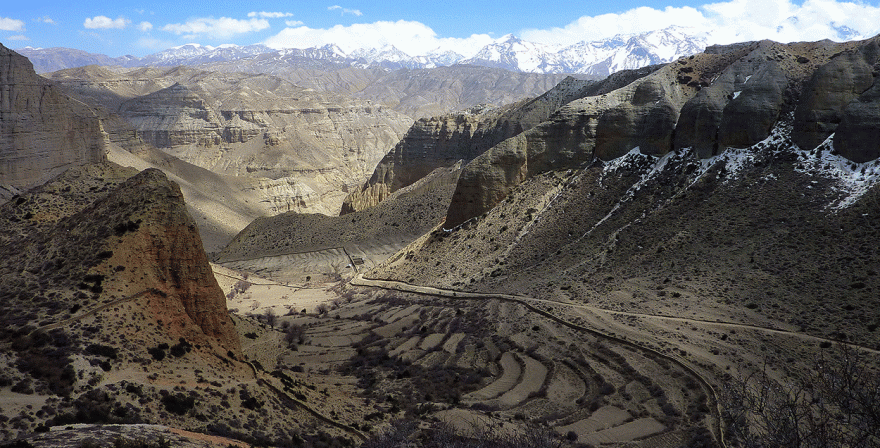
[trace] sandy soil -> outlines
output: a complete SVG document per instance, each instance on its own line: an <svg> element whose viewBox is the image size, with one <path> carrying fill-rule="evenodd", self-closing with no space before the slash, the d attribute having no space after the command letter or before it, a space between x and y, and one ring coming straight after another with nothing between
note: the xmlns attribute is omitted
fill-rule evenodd
<svg viewBox="0 0 880 448"><path fill-rule="evenodd" d="M319 304L328 303L339 297L336 293L327 290L335 285L335 283L307 282L298 284L282 283L250 274L245 274L217 264L212 263L212 268L221 288L227 296L227 308L234 312L245 313L262 314L269 310L279 316L291 313L299 313L305 310L310 313L314 311ZM249 284L244 291L235 293L229 296L236 284L241 282Z"/></svg>
<svg viewBox="0 0 880 448"><path fill-rule="evenodd" d="M524 354L518 354L525 367L519 382L516 386L501 396L498 400L503 406L514 406L526 400L531 394L539 391L544 383L548 369L540 362Z"/></svg>
<svg viewBox="0 0 880 448"><path fill-rule="evenodd" d="M466 398L477 401L491 399L509 391L516 385L522 372L521 366L515 357L513 353L507 352L502 354L500 362L503 373L501 377L497 379L484 388L471 394Z"/></svg>

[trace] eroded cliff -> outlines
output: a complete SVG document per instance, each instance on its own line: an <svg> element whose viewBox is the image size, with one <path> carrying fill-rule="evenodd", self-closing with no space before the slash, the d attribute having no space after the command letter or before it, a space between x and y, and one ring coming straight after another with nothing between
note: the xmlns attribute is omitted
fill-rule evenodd
<svg viewBox="0 0 880 448"><path fill-rule="evenodd" d="M105 160L105 135L98 119L87 107L67 97L51 83L36 75L30 62L24 57L0 45L0 183L20 188L29 188L40 184L69 168L89 163L96 163Z"/></svg>
<svg viewBox="0 0 880 448"><path fill-rule="evenodd" d="M841 43L826 42L783 44L765 41L711 48L704 53L674 62L617 90L572 101L559 109L545 122L495 146L475 159L463 169L445 224L455 226L490 210L524 179L546 171L581 167L596 160L609 161L637 148L644 154L659 155L692 147L701 158L711 157L729 148L742 148L757 144L768 137L775 126L782 121L793 123L792 138L805 149L812 149L833 135L834 150L856 163L872 160L880 156L877 107L878 89L874 82L878 58L877 37L868 41Z"/></svg>

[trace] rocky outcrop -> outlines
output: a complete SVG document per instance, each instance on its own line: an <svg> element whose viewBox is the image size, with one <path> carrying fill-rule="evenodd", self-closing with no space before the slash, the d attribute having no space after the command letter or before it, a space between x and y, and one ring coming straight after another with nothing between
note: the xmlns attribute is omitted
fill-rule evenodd
<svg viewBox="0 0 880 448"><path fill-rule="evenodd" d="M30 62L22 56L0 45L0 183L22 188L33 187L71 167L103 161L105 157L105 137L100 122L88 108L66 96L51 83L36 75Z"/></svg>
<svg viewBox="0 0 880 448"><path fill-rule="evenodd" d="M841 115L841 121L836 131L833 142L835 150L845 157L857 163L862 163L877 159L880 155L880 83L875 83L870 89L848 104Z"/></svg>
<svg viewBox="0 0 880 448"><path fill-rule="evenodd" d="M214 277L194 223L187 211L180 189L159 170L151 169L139 173L109 163L74 168L29 194L14 199L4 206L4 228L9 230L3 239L2 288L7 297L54 297L53 301L44 303L45 307L90 310L110 302L134 302L138 312L159 323L173 340L183 337L193 343L217 344L224 350L239 351L238 338L227 312L225 297ZM40 316L45 310L39 307L22 311Z"/></svg>
<svg viewBox="0 0 880 448"><path fill-rule="evenodd" d="M524 179L549 170L570 169L595 160L609 161L637 148L642 154L662 155L674 150L693 148L700 157L708 158L730 148L746 148L766 139L779 121L795 114L793 135L810 150L836 130L834 148L852 161L861 162L880 157L878 101L880 90L873 82L873 73L877 73L876 61L880 55L876 38L868 41L837 44L830 42L783 44L767 41L711 48L709 52L680 60L616 90L571 101L553 114L548 121L497 145L475 159L463 170L447 216L446 227L456 226L491 209Z"/></svg>
<svg viewBox="0 0 880 448"><path fill-rule="evenodd" d="M475 108L465 113L451 114L417 121L403 139L379 164L370 180L359 190L349 195L343 205L342 214L373 206L395 191L414 182L435 168L449 166L459 160L468 162L503 140L535 127L546 120L561 107L579 98L607 93L655 71L660 66L655 66L619 72L601 81L581 80L569 77L538 97L496 109Z"/></svg>
<svg viewBox="0 0 880 448"><path fill-rule="evenodd" d="M341 214L345 214L371 207L384 200L388 195L417 181L437 168L451 166L461 160L469 161L499 142L521 132L523 127L518 123L507 118L507 114L512 108L490 109L477 108L464 112L417 120L400 141L377 165L371 177L361 189L350 194L343 203Z"/></svg>
<svg viewBox="0 0 880 448"><path fill-rule="evenodd" d="M237 350L239 346L238 337L227 311L225 296L216 281L204 250L193 220L189 215L180 188L158 170L149 168L124 183L102 203L96 203L93 209L84 212L109 219L117 234L119 226L126 225L126 231L123 240L112 247L113 255L106 262L111 266L129 266L107 282L111 285L118 284L131 288L134 284L141 288L155 288L167 294L168 301L161 301L154 306L158 315L176 316L175 308L184 310L185 316L179 316L183 328L188 318L208 336L214 338L227 348ZM106 209L106 214L97 209Z"/></svg>
<svg viewBox="0 0 880 448"><path fill-rule="evenodd" d="M877 62L878 50L876 42L872 42L856 51L846 51L838 54L828 63L818 68L806 85L801 99L795 112L795 131L792 136L795 143L804 148L814 148L835 132L842 118L843 111L849 104L873 85L874 79L872 66Z"/></svg>

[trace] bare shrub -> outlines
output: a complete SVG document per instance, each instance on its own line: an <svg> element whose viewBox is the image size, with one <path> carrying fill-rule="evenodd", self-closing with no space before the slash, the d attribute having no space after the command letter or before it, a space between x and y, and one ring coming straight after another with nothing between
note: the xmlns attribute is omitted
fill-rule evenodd
<svg viewBox="0 0 880 448"><path fill-rule="evenodd" d="M856 447L880 447L880 377L862 354L840 344L830 359L823 357L816 361L811 371L782 385L770 378L765 370L741 381L730 381L723 394L726 404L725 417L729 425L729 432L743 447L751 448L775 446L795 448Z"/></svg>
<svg viewBox="0 0 880 448"><path fill-rule="evenodd" d="M289 348L296 349L299 344L303 344L305 341L305 333L304 328L298 324L294 324L287 327L284 338L285 342L287 342Z"/></svg>
<svg viewBox="0 0 880 448"><path fill-rule="evenodd" d="M231 290L227 295L227 299L232 299L238 294L246 292L253 284L245 280L238 280L233 286Z"/></svg>
<svg viewBox="0 0 880 448"><path fill-rule="evenodd" d="M264 311L263 318L266 322L271 328L274 328L276 323L277 323L277 317L273 309L272 308L268 308Z"/></svg>
<svg viewBox="0 0 880 448"><path fill-rule="evenodd" d="M329 311L329 307L327 303L321 303L316 306L316 314L320 315L324 315L325 314Z"/></svg>

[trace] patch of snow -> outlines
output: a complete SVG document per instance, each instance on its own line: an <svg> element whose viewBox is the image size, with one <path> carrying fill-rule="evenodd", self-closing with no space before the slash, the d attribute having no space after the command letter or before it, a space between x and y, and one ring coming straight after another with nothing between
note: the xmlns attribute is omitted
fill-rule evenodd
<svg viewBox="0 0 880 448"><path fill-rule="evenodd" d="M862 163L856 163L834 153L832 134L813 151L800 151L802 155L801 160L795 165L795 169L799 172L836 181L835 189L841 196L826 207L832 210L839 210L844 209L852 205L871 188L880 183L880 159Z"/></svg>
<svg viewBox="0 0 880 448"><path fill-rule="evenodd" d="M733 94L733 99L736 99L741 93L741 91L735 91Z"/></svg>

